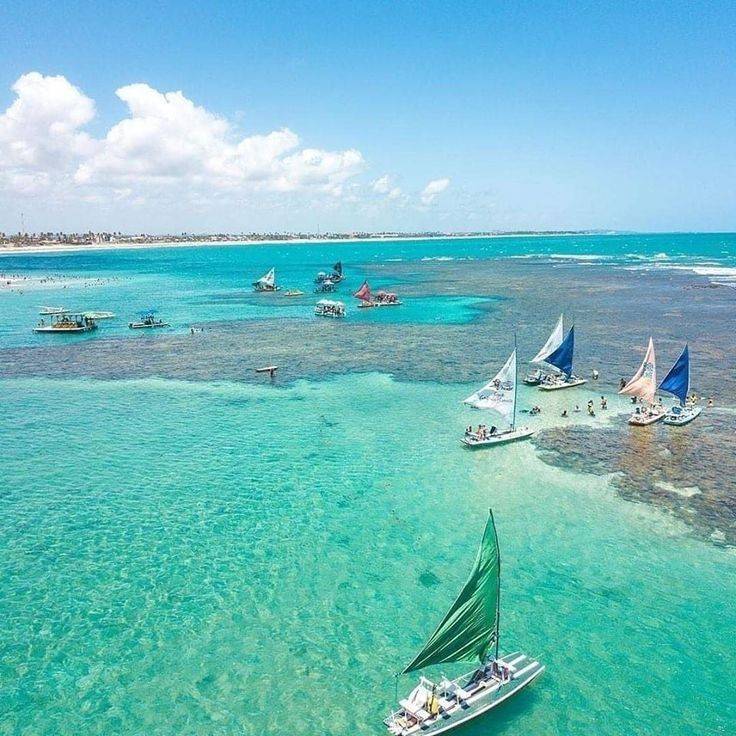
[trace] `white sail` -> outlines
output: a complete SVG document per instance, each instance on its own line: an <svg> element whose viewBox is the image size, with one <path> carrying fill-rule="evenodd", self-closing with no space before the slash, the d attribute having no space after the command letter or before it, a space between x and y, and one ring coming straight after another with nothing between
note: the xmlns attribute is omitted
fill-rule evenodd
<svg viewBox="0 0 736 736"><path fill-rule="evenodd" d="M537 354L531 361L533 364L542 364L550 354L554 352L559 347L563 341L563 316L562 313L556 325L545 344Z"/></svg>
<svg viewBox="0 0 736 736"><path fill-rule="evenodd" d="M656 388L656 367L654 346L652 338L650 336L648 347L643 361L639 369L629 381L618 393L622 394L637 397L653 405Z"/></svg>
<svg viewBox="0 0 736 736"><path fill-rule="evenodd" d="M260 280L259 278L259 283L269 286L274 286L275 282L275 268L271 268Z"/></svg>
<svg viewBox="0 0 736 736"><path fill-rule="evenodd" d="M495 411L511 424L513 423L516 391L516 350L514 350L502 368L491 381L462 402L479 409L490 409Z"/></svg>

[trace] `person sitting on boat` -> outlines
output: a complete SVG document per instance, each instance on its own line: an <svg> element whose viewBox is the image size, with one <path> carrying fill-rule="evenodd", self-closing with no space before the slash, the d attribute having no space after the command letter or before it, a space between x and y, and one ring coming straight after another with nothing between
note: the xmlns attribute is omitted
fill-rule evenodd
<svg viewBox="0 0 736 736"><path fill-rule="evenodd" d="M497 427L494 425L492 425L489 432L490 436L493 436L497 431Z"/></svg>
<svg viewBox="0 0 736 736"><path fill-rule="evenodd" d="M470 436L473 434L472 425L468 425L470 426L466 427L465 434L465 436Z"/></svg>

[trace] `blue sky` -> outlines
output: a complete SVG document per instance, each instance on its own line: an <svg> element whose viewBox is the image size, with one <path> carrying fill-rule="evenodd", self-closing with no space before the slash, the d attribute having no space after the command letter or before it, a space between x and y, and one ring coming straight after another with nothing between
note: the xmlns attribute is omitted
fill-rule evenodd
<svg viewBox="0 0 736 736"><path fill-rule="evenodd" d="M0 229L17 231L22 210L30 229L214 230L324 229L515 229L604 228L650 230L736 230L736 3L527 3L457 2L341 3L43 2L5 3L1 13L0 120ZM158 94L179 91L181 100ZM11 88L22 78L21 94Z"/></svg>

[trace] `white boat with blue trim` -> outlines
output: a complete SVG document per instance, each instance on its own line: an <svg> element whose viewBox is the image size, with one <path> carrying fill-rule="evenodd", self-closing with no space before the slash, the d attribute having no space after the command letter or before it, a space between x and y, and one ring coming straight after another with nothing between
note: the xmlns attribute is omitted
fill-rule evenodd
<svg viewBox="0 0 736 736"><path fill-rule="evenodd" d="M683 426L689 423L699 416L702 411L702 407L696 406L690 398L690 362L688 345L686 344L682 352L659 386L660 390L669 393L679 399L679 404L671 407L664 416L664 423L673 426Z"/></svg>

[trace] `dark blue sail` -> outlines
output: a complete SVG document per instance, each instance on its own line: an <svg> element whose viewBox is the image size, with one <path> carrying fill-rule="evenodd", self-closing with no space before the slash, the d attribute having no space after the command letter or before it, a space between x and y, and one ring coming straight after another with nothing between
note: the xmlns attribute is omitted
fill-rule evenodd
<svg viewBox="0 0 736 736"><path fill-rule="evenodd" d="M570 329L566 337L556 350L551 353L545 360L545 362L557 368L570 378L572 371L572 366L574 347L574 324Z"/></svg>
<svg viewBox="0 0 736 736"><path fill-rule="evenodd" d="M678 398L684 406L689 392L690 382L689 352L687 344L681 354L660 384L659 389L668 392Z"/></svg>

